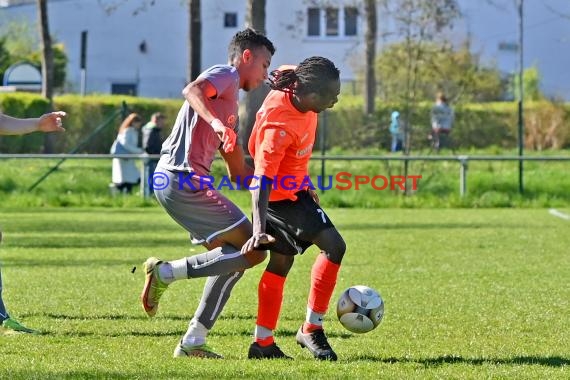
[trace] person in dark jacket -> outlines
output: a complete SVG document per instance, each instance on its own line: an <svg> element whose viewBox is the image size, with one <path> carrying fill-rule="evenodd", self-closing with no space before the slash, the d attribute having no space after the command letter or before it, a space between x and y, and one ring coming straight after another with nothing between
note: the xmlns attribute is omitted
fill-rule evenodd
<svg viewBox="0 0 570 380"><path fill-rule="evenodd" d="M164 115L159 112L155 112L151 117L151 119L142 129L142 147L145 152L150 155L155 155L160 154L162 146L162 142L161 132L164 126L166 119ZM149 190L152 195L153 191L153 187L152 185L153 181L148 179L153 177L154 172L159 160L154 158L145 161L145 179L149 186Z"/></svg>

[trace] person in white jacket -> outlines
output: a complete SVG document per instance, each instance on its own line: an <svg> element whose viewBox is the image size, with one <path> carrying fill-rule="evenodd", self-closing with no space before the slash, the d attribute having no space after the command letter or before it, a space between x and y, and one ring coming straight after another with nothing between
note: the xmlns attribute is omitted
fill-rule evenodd
<svg viewBox="0 0 570 380"><path fill-rule="evenodd" d="M136 160L127 158L113 158L112 167L112 182L119 191L123 193L131 193L134 186L140 183L140 172L136 165ZM143 154L143 149L138 146L138 140L139 130L142 125L142 119L137 113L132 113L121 123L116 140L121 145L126 154Z"/></svg>

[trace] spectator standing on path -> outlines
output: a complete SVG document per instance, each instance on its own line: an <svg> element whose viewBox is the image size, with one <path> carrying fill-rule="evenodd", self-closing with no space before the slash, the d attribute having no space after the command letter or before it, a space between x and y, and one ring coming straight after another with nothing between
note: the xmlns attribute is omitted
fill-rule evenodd
<svg viewBox="0 0 570 380"><path fill-rule="evenodd" d="M453 109L449 106L447 98L443 92L438 92L436 98L436 102L431 111L431 126L432 130L431 135L433 147L438 153L442 146L445 146L453 125L454 117ZM442 145L442 137L444 142Z"/></svg>
<svg viewBox="0 0 570 380"><path fill-rule="evenodd" d="M400 113L397 111L393 111L391 115L391 123L389 129L392 138L391 147L391 152L397 152L402 150L403 146L403 131L401 127L400 118Z"/></svg>
<svg viewBox="0 0 570 380"><path fill-rule="evenodd" d="M112 182L119 191L123 193L130 194L133 187L140 183L140 173L136 165L136 160L129 158L113 158L112 165ZM125 118L120 127L114 144L120 144L125 154L140 154L144 152L138 145L138 130L142 125L142 119L137 113L132 113Z"/></svg>

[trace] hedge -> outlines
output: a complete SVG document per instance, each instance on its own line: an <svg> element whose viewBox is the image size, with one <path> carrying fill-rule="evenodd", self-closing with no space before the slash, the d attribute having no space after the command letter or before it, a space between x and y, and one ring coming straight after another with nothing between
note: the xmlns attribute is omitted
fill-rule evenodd
<svg viewBox="0 0 570 380"><path fill-rule="evenodd" d="M399 111L402 119L406 118L405 106L377 102L375 114L369 117L363 114L362 98L346 96L331 110L327 111L326 119L321 118L327 125L326 138L327 148L337 147L346 149L373 148L389 149L391 137L388 130L390 123L390 116L393 111ZM451 137L456 148L483 148L493 146L504 148L515 148L518 142L518 106L516 102L498 102L494 103L464 104L455 106L455 120ZM525 139L528 148L536 148L535 140L546 140L544 148L570 148L570 104L557 104L546 102L525 102L524 112L525 118ZM431 103L421 103L410 109L411 145L415 150L427 147L429 143L427 137L430 131L430 115Z"/></svg>
<svg viewBox="0 0 570 380"><path fill-rule="evenodd" d="M54 153L65 153L73 149L126 102L129 109L140 114L147 121L153 112L160 111L167 116L169 126L173 123L183 99L156 99L111 95L82 96L74 95L65 95L54 98L55 109L66 111L68 115L65 121L66 133L54 134ZM390 141L388 129L392 111L398 110L405 119L406 113L403 105L378 103L374 115L368 116L363 114L362 98L354 96L342 96L336 107L321 115L321 121L326 128L321 127L319 133L326 132L326 148L356 149L365 148L379 148L388 149ZM452 135L455 146L459 148L482 148L490 146L512 148L517 146L517 104L512 102L455 105L455 121ZM549 144L559 148L570 147L570 107L566 105L557 105L547 102L525 103L526 140L530 148L539 146L547 148ZM22 93L0 94L0 110L14 117L35 117L47 112L48 102L39 95ZM416 150L428 145L430 103L421 103L410 110L412 148ZM34 153L43 151L44 135L37 133L24 136L0 136L0 153ZM107 153L121 121L119 116L79 152L92 153Z"/></svg>
<svg viewBox="0 0 570 380"><path fill-rule="evenodd" d="M169 123L173 123L183 100L165 99L154 99L112 95L89 96L65 95L54 98L54 106L56 110L67 111L67 116L64 121L65 133L54 133L54 153L65 153L70 151L85 140L96 128L107 120L114 114L119 112L112 122L89 141L79 152L84 153L108 153L121 121L120 114L123 102L127 104L128 112L138 112L146 122L150 118L151 114L158 111L165 114ZM48 111L48 104L47 100L38 95L21 93L13 94L0 94L0 109L3 113L16 117L36 117ZM23 136L0 136L0 152L7 153L38 153L43 151L44 137L40 132Z"/></svg>

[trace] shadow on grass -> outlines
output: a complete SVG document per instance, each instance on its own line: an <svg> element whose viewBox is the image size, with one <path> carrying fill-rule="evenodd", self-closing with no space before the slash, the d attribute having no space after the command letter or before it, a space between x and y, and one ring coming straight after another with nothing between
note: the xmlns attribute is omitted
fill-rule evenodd
<svg viewBox="0 0 570 380"><path fill-rule="evenodd" d="M146 320L150 321L154 320L145 315L144 314L141 308L141 314L133 316L134 315L99 314L101 315L75 315L67 314L45 313L34 313L24 314L21 316L28 317L45 317L53 319L62 320L83 320L87 321L102 320ZM192 316L169 315L159 318L162 319L175 320L179 320L188 321Z"/></svg>
<svg viewBox="0 0 570 380"><path fill-rule="evenodd" d="M147 317L141 309L141 315L113 314L102 314L78 315L58 313L43 313L39 312L31 313L20 313L21 317L45 317L53 319L74 320L84 320L88 321L99 320L141 320L150 321L159 319L162 320L172 320L177 321L179 320L188 321L194 316L190 315L168 314L169 313L160 314L153 318ZM227 321L236 320L240 320L255 321L257 315L251 314L244 314L228 313L228 315L221 315L218 319ZM293 320L293 318L283 317L279 320ZM346 337L350 336L348 333Z"/></svg>
<svg viewBox="0 0 570 380"><path fill-rule="evenodd" d="M384 230L418 229L423 230L454 229L476 229L480 228L495 229L513 229L517 228L524 229L528 228L528 225L518 224L507 224L509 225L501 224L479 223L397 223L393 224L375 223L354 223L352 224L337 224L337 228L342 231L343 230ZM549 228L545 226L544 228Z"/></svg>
<svg viewBox="0 0 570 380"><path fill-rule="evenodd" d="M173 251L186 248L191 246L188 238L181 234L179 238L146 238L137 242L130 237L126 236L120 239L116 238L103 239L97 235L92 235L88 238L79 236L71 238L67 237L43 239L33 238L19 238L18 240L12 239L9 244L6 244L6 248L11 248L15 247L19 248L36 249L57 249L72 248L76 249L87 248L115 248L119 249L124 247L133 249L137 248L146 249L150 246L165 246L172 247Z"/></svg>
<svg viewBox="0 0 570 380"><path fill-rule="evenodd" d="M59 268L72 267L89 267L93 268L100 267L118 266L125 267L123 270L125 274L139 276L143 268L143 263L147 256L132 259L120 258L107 258L95 259L91 256L82 256L78 255L75 259L43 259L40 261L36 259L25 259L14 257L0 260L1 268L16 267L55 267ZM190 255L198 254L203 252L190 252ZM141 274L141 285L144 280ZM141 247L143 248L148 250L148 247ZM186 253L182 251L182 256ZM132 270L136 267L135 271Z"/></svg>
<svg viewBox="0 0 570 380"><path fill-rule="evenodd" d="M545 357L537 356L518 356L510 358L464 358L460 356L442 356L434 358L417 359L409 358L381 358L367 355L365 356L359 356L358 360L376 361L394 364L397 363L414 363L421 364L427 367L435 367L447 364L490 365L537 365L553 367L562 367L570 365L570 359L557 356L549 356Z"/></svg>
<svg viewBox="0 0 570 380"><path fill-rule="evenodd" d="M97 369L98 370L86 371L71 371L67 372L51 371L23 370L19 371L10 371L9 375L7 370L6 372L7 377L2 377L2 372L0 372L0 378L21 379L31 379L35 378L50 379L122 379L145 378L150 375L147 373L123 373L115 371L108 371Z"/></svg>

